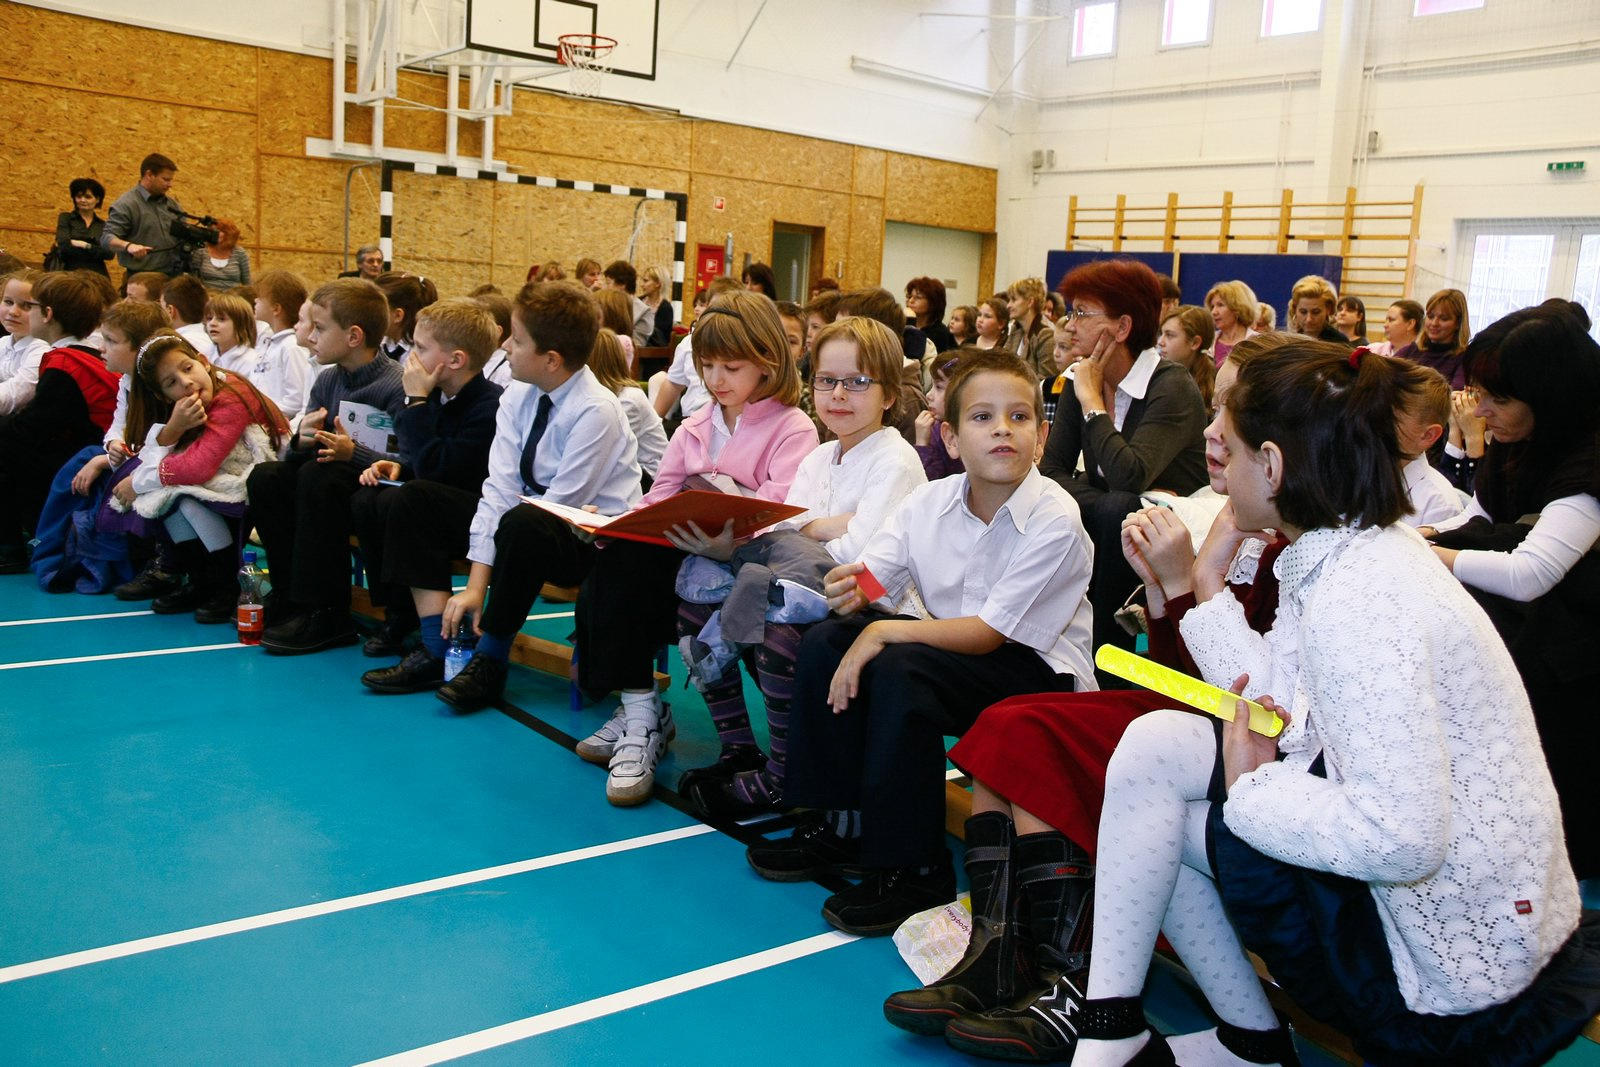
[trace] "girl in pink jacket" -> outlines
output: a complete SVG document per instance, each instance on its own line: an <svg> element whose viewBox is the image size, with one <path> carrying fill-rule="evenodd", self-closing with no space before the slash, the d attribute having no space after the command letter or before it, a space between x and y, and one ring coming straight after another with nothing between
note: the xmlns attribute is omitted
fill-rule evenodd
<svg viewBox="0 0 1600 1067"><path fill-rule="evenodd" d="M640 506L654 503L685 489L711 489L783 502L802 459L819 444L813 422L797 407L802 386L776 307L770 299L756 293L734 292L717 297L697 321L692 341L695 365L714 401L683 423L669 443L653 485ZM607 798L615 805L635 805L649 799L656 764L676 730L656 691L652 664L656 650L676 639L676 574L685 554L677 549L626 541L605 543L578 600L576 652L580 687L590 692L621 691L621 704L609 722L577 746L582 758L608 767ZM722 531L690 530L707 544L732 541L731 526Z"/></svg>

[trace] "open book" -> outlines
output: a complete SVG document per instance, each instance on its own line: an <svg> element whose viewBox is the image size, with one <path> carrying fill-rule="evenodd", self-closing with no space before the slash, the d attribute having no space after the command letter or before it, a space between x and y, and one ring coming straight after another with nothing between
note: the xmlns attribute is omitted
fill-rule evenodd
<svg viewBox="0 0 1600 1067"><path fill-rule="evenodd" d="M718 534L729 520L733 520L735 538L743 538L783 520L805 512L804 508L757 498L700 490L687 490L649 506L611 518L566 505L525 497L523 501L551 512L587 533L662 545L671 544L664 535L667 530L693 522L709 535Z"/></svg>

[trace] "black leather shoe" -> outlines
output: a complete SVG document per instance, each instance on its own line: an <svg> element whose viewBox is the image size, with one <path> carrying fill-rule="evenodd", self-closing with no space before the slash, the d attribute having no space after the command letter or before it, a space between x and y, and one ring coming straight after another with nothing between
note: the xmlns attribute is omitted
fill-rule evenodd
<svg viewBox="0 0 1600 1067"><path fill-rule="evenodd" d="M824 903L822 914L830 924L845 932L862 936L877 936L891 934L911 915L954 900L956 896L956 881L953 869L946 860L924 875L912 867L873 871L859 884L832 896Z"/></svg>
<svg viewBox="0 0 1600 1067"><path fill-rule="evenodd" d="M153 559L138 576L114 589L112 594L116 599L124 601L137 601L150 600L176 590L181 584L180 578L161 569L158 560Z"/></svg>
<svg viewBox="0 0 1600 1067"><path fill-rule="evenodd" d="M151 604L151 610L157 615L172 615L189 613L196 610L210 598L209 591L200 585L190 582L179 586L162 595L155 597Z"/></svg>
<svg viewBox="0 0 1600 1067"><path fill-rule="evenodd" d="M471 712L492 706L502 697L506 683L508 668L506 662L476 652L469 661L453 679L435 692L438 698L459 712Z"/></svg>
<svg viewBox="0 0 1600 1067"><path fill-rule="evenodd" d="M403 619L393 620L386 618L366 639L362 648L363 656L378 658L403 655L411 643L410 638L416 634L418 627L417 621Z"/></svg>
<svg viewBox="0 0 1600 1067"><path fill-rule="evenodd" d="M31 550L25 545L5 545L0 547L0 574L14 574L23 573L29 569Z"/></svg>
<svg viewBox="0 0 1600 1067"><path fill-rule="evenodd" d="M346 610L331 608L316 608L286 623L267 628L262 635L261 646L270 653L280 655L306 654L356 643L358 634Z"/></svg>
<svg viewBox="0 0 1600 1067"><path fill-rule="evenodd" d="M832 872L855 878L861 873L859 840L840 838L818 816L814 816L801 823L790 836L773 842L750 846L747 850L747 861L764 879L780 882L797 882L810 880Z"/></svg>
<svg viewBox="0 0 1600 1067"><path fill-rule="evenodd" d="M401 694L435 690L444 683L444 660L434 656L423 646L413 650L396 666L371 670L364 673L361 678L362 684L376 692L384 694Z"/></svg>
<svg viewBox="0 0 1600 1067"><path fill-rule="evenodd" d="M195 608L194 616L197 623L212 624L237 623L238 613L238 599L234 589L223 588L207 598Z"/></svg>
<svg viewBox="0 0 1600 1067"><path fill-rule="evenodd" d="M693 805L697 814L704 818L737 821L784 810L785 806L781 795L746 800L735 790L732 779L720 780L701 779L693 783L687 792L680 791Z"/></svg>

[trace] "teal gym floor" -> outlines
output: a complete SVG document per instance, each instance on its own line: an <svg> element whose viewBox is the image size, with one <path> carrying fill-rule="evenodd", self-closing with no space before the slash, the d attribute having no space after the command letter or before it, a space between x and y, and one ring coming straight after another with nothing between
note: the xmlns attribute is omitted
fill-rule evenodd
<svg viewBox="0 0 1600 1067"><path fill-rule="evenodd" d="M603 770L578 761L568 747L609 714L606 705L571 712L564 681L514 668L503 710L456 717L430 694L381 698L357 683L370 661L356 647L285 659L234 644L230 627L205 627L102 597L42 594L29 575L0 577L0 1062L7 1065L424 1064L459 1059L476 1064L939 1064L976 1062L885 1024L882 997L916 983L888 939L855 940L833 932L819 915L825 886L767 884L745 865L744 844L757 830L698 823L669 789L684 768L711 762L717 750L708 719L672 657L679 739L660 769L656 799L635 810L606 803ZM1147 1008L1157 1025L1182 1032L1210 1024L1187 983L1166 966L1154 968ZM564 641L571 605L539 604L528 632ZM1559 1063L1600 1064L1595 1046L1581 1040ZM1302 1041L1308 1065L1336 1062Z"/></svg>

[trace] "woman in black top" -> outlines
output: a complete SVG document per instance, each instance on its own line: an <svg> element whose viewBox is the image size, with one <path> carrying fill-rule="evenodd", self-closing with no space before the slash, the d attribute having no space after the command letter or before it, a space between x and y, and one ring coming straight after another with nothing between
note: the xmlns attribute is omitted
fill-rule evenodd
<svg viewBox="0 0 1600 1067"><path fill-rule="evenodd" d="M956 342L943 321L946 304L946 288L940 280L929 277L919 277L911 280L906 287L907 308L913 325L923 332L926 339L934 343L936 352L944 352L956 347Z"/></svg>
<svg viewBox="0 0 1600 1067"><path fill-rule="evenodd" d="M75 208L58 216L55 238L56 248L62 258L61 270L87 269L109 276L106 263L113 253L100 244L105 222L94 213L103 203L105 192L102 184L93 178L79 177L69 183L69 192Z"/></svg>

